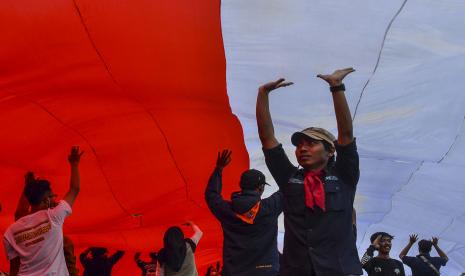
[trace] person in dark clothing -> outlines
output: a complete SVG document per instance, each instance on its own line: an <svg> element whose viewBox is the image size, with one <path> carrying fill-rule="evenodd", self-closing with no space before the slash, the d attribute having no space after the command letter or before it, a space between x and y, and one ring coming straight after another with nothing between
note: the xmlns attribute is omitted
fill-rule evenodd
<svg viewBox="0 0 465 276"><path fill-rule="evenodd" d="M152 252L149 254L150 258L151 258L149 262L146 262L141 259L140 258L141 253L137 252L134 257L134 259L137 265L142 271L142 276L154 276L156 275L157 263L157 254L156 252Z"/></svg>
<svg viewBox="0 0 465 276"><path fill-rule="evenodd" d="M295 133L291 137L299 167L294 166L289 160L282 146L276 138L269 108L269 93L273 90L293 84L282 79L262 85L259 89L257 97L256 112L259 136L262 144L267 166L283 194L283 205L285 232L282 264L279 275L286 276L309 276L314 275L325 276L361 275L362 271L356 246L352 220L354 198L359 176L359 160L355 139L353 135L352 118L344 93L345 89L342 80L355 69L346 68L327 75L317 75L330 85L336 116L338 135L337 139L328 131L322 128L311 127Z"/></svg>
<svg viewBox="0 0 465 276"><path fill-rule="evenodd" d="M353 209L352 220L352 224L353 232L355 240L357 240L357 226L356 211L354 207Z"/></svg>
<svg viewBox="0 0 465 276"><path fill-rule="evenodd" d="M410 267L412 271L412 276L433 276L440 275L439 269L440 271L441 266L445 266L448 261L447 255L439 248L438 243L438 238L434 237L430 240L421 240L418 244L419 252L420 254L415 257L407 256L408 252L414 243L417 241L418 237L416 234L411 234L408 245L403 249L399 255L399 257L402 261L402 262ZM433 246L434 246L439 256L440 257L431 257L430 253Z"/></svg>
<svg viewBox="0 0 465 276"><path fill-rule="evenodd" d="M362 258L361 262L363 267L369 276L405 276L405 273L403 265L400 261L390 258L389 254L391 249L393 236L387 233L383 232L377 232L372 235L370 239L371 243L372 243ZM378 256L373 257L375 249L378 251Z"/></svg>
<svg viewBox="0 0 465 276"><path fill-rule="evenodd" d="M278 191L267 198L261 199L266 183L264 174L254 169L247 170L241 175L240 184L241 190L232 194L231 201L224 200L221 194L222 188L222 171L231 162L231 151L225 150L219 153L215 168L211 176L205 192L205 197L208 207L221 224L224 236L223 247L223 276L272 275L277 275L279 270L279 259L277 245L278 224L277 220L282 210L282 194Z"/></svg>
<svg viewBox="0 0 465 276"><path fill-rule="evenodd" d="M90 247L80 254L80 261L84 268L83 276L110 276L113 267L123 256L125 252L123 251L118 251L108 257L108 249L101 247Z"/></svg>

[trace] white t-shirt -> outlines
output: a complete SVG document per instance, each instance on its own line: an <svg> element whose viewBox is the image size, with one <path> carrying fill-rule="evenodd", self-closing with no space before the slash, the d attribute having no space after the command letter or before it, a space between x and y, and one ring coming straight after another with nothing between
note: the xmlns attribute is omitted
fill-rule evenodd
<svg viewBox="0 0 465 276"><path fill-rule="evenodd" d="M69 274L66 265L63 248L63 232L62 228L65 218L71 214L72 210L69 204L62 199L54 209L42 210L32 214L23 217L8 227L4 235L4 245L7 256L10 260L19 256L21 263L18 276L50 276L54 275L61 276L68 276Z"/></svg>

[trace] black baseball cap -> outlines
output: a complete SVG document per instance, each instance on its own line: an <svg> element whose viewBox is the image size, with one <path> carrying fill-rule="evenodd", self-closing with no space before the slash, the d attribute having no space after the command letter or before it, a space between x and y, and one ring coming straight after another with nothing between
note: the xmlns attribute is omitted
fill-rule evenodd
<svg viewBox="0 0 465 276"><path fill-rule="evenodd" d="M250 169L241 174L240 185L241 189L246 190L253 190L257 188L262 185L266 185L270 186L270 184L266 183L265 176L263 173L258 170L254 169Z"/></svg>

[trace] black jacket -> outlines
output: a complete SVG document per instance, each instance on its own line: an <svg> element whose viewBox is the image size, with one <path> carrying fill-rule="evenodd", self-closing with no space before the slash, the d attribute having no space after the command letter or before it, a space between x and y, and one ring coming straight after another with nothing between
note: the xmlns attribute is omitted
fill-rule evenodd
<svg viewBox="0 0 465 276"><path fill-rule="evenodd" d="M221 195L222 185L222 173L220 169L215 169L210 179L205 192L205 198L210 210L221 223L224 235L223 250L223 276L242 276L251 275L255 276L266 275L277 275L279 270L279 259L277 247L277 240L278 228L277 221L278 217L282 211L282 194L277 192L262 201L258 192L245 190L240 192L233 193L230 201L224 200ZM253 222L247 219L247 215L239 217L254 208L258 208Z"/></svg>
<svg viewBox="0 0 465 276"><path fill-rule="evenodd" d="M324 184L326 213L317 207L313 210L306 207L305 202L304 180L305 172L295 166L290 162L281 145L269 150L264 150L266 164L271 173L278 184L283 194L283 200L285 232L284 239L283 259L280 271L280 276L305 276L314 274L321 276L362 275L362 269L359 259L352 227L352 219L353 205L357 183L359 178L359 160L355 141L347 146L336 145L337 157L335 163L328 164L325 170L325 175L322 180Z"/></svg>

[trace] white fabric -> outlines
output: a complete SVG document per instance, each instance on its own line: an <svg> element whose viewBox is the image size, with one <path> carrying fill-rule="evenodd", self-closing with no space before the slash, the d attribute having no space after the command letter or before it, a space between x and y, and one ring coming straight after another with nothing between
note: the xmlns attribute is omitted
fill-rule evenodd
<svg viewBox="0 0 465 276"><path fill-rule="evenodd" d="M194 230L194 233L190 239L194 242L195 245L199 245L198 244L203 235L203 233L197 225L192 225L192 229Z"/></svg>
<svg viewBox="0 0 465 276"><path fill-rule="evenodd" d="M348 101L353 115L360 99L354 122L354 129L361 157L361 175L355 205L358 220L359 254L368 247L370 234L381 229L395 235L391 255L396 258L407 242L409 233L418 233L421 239L439 235L439 244L451 260L441 270L442 275L458 275L465 271L465 187L462 174L465 169L465 93L462 86L465 69L465 2L461 0L383 0L379 1L357 0L352 1L334 0L330 1L282 0L223 0L222 5L222 24L227 63L228 93L233 111L241 121L252 167L266 172L268 182L273 182L265 166L256 127L255 116L256 91L260 84L283 77L296 84L271 92L270 107L278 139L291 157L295 154L289 138L293 132L312 125L324 127L336 134L336 126L331 98L326 83L314 76L319 73L331 73L334 69L352 66L358 70L345 80ZM418 252L416 244L409 253L415 256ZM275 185L265 193L270 194L277 189ZM411 274L410 269L405 266L407 275ZM281 222L280 231L285 231Z"/></svg>
<svg viewBox="0 0 465 276"><path fill-rule="evenodd" d="M62 228L65 218L70 215L72 211L70 205L62 199L57 206L52 209L42 210L27 216L23 217L11 225L6 231L4 235L4 244L7 255L10 260L16 257L20 257L21 266L18 275L26 276L69 275L66 265L63 249L63 233Z"/></svg>

